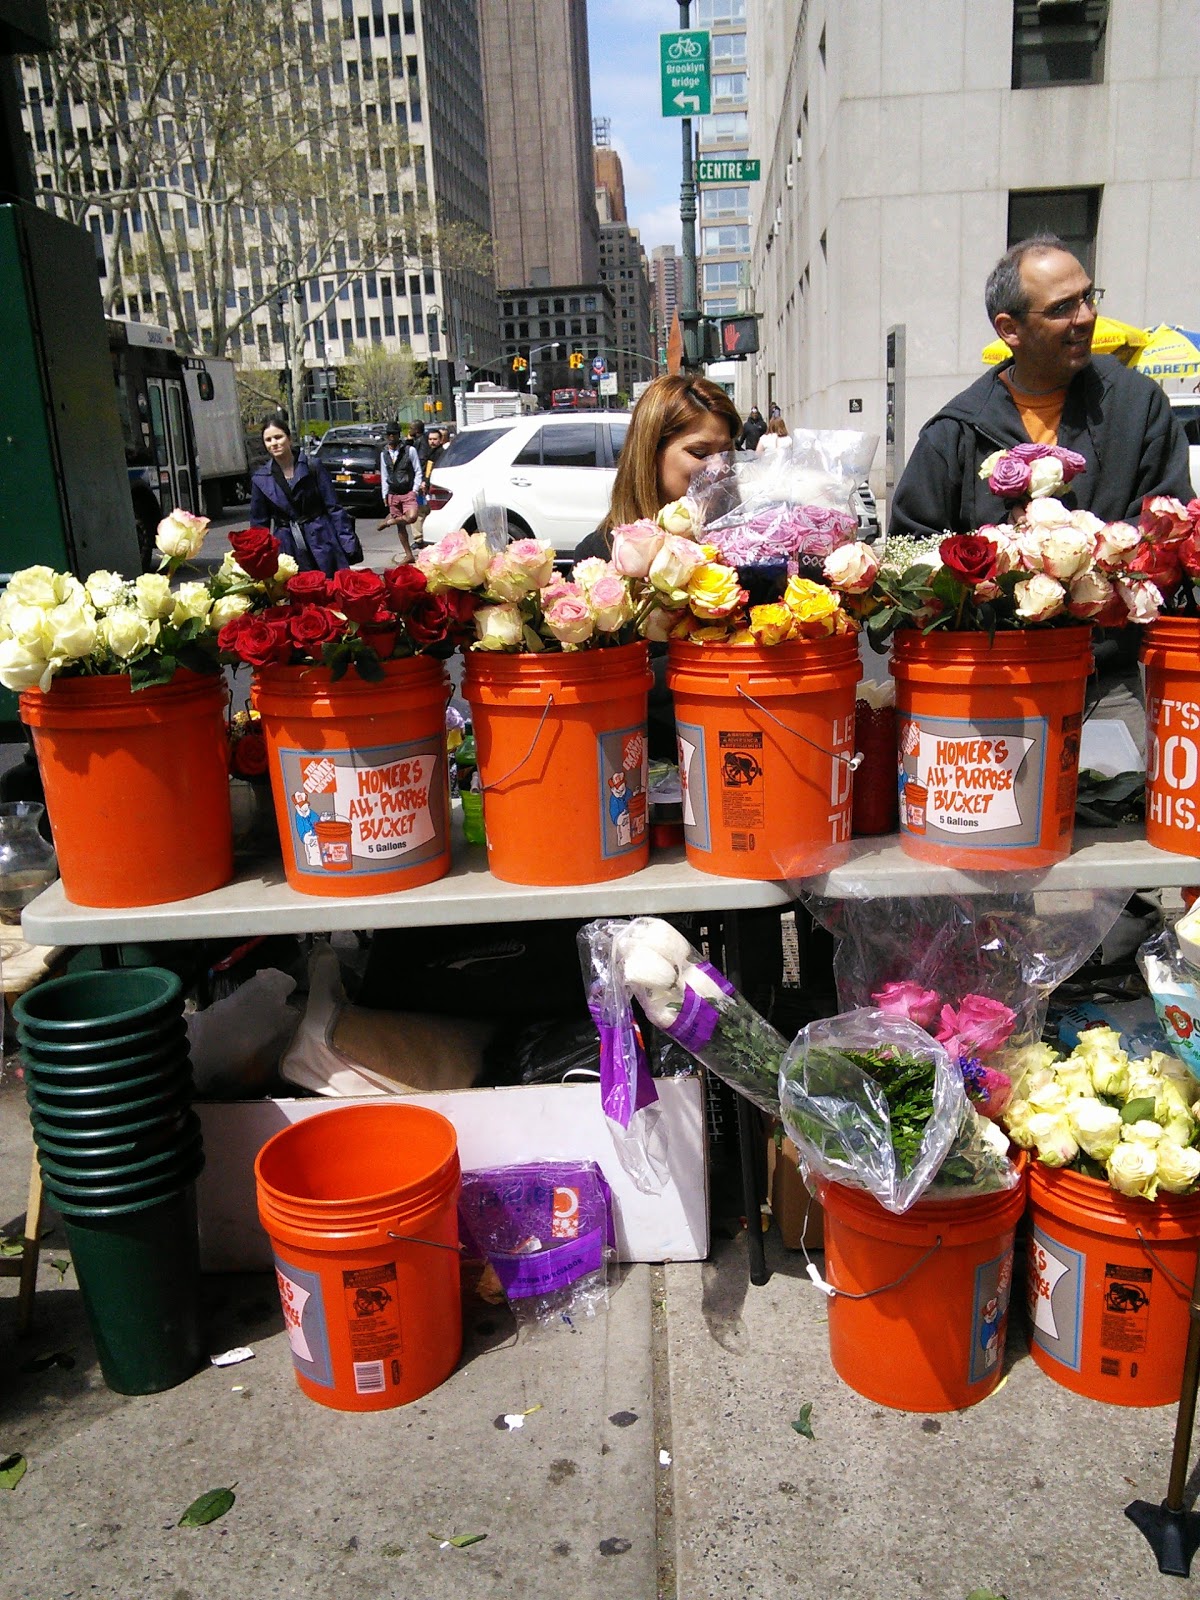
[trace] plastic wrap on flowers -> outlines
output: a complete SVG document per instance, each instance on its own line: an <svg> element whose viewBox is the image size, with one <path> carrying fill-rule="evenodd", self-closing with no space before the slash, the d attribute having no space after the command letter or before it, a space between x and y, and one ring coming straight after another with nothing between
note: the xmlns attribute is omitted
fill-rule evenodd
<svg viewBox="0 0 1200 1600"><path fill-rule="evenodd" d="M1141 946L1137 958L1159 1018L1173 1051L1195 1076L1200 1077L1200 966L1197 962L1200 951L1197 941L1200 930L1200 916L1194 907L1169 928L1164 929Z"/></svg>
<svg viewBox="0 0 1200 1600"><path fill-rule="evenodd" d="M865 1007L807 1025L787 1050L781 1066L779 1086L780 1113L808 1179L827 1180L869 1192L888 1211L904 1213L923 1196L951 1198L1009 1189L1019 1178L1007 1155L1008 1138L973 1109L965 1094L962 1075L944 1048L912 1020Z"/></svg>
<svg viewBox="0 0 1200 1600"><path fill-rule="evenodd" d="M630 1001L635 999L652 1025L716 1075L772 1115L778 1115L778 1073L787 1043L743 998L724 975L695 950L680 932L661 919L641 916L627 921L605 920L588 924L578 935L585 975L595 1004L602 981L605 1005L611 1014L624 1019L611 1033L612 1078L638 1061L637 1071L630 1075L630 1094L646 1064ZM605 1028L601 1026L602 1079L604 1083Z"/></svg>

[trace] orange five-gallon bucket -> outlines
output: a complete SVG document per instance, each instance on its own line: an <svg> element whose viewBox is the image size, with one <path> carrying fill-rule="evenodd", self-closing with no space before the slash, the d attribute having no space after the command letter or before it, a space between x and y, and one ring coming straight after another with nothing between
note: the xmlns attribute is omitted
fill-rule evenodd
<svg viewBox="0 0 1200 1600"><path fill-rule="evenodd" d="M900 841L909 856L982 871L1038 869L1068 856L1072 842L1085 688L1091 668L1091 633L1086 626L987 634L902 630L895 635L891 668L896 684L900 795Z"/></svg>
<svg viewBox="0 0 1200 1600"><path fill-rule="evenodd" d="M352 670L335 683L328 669L314 666L256 668L252 688L253 705L260 711L269 752L271 783L287 881L302 893L325 896L385 893L422 885L442 877L450 869L449 802L445 745L445 710L449 690L442 662L418 655L384 663L382 682L367 682Z"/></svg>
<svg viewBox="0 0 1200 1600"><path fill-rule="evenodd" d="M437 1112L396 1101L319 1111L276 1134L260 1150L255 1165L259 1215L272 1243L283 1310L298 1384L312 1400L342 1411L375 1411L406 1403L431 1391L449 1375L459 1358L462 1339L457 1209L460 1175L455 1129Z"/></svg>
<svg viewBox="0 0 1200 1600"><path fill-rule="evenodd" d="M882 1405L921 1413L961 1409L984 1399L998 1384L1003 1372L1015 1229L1025 1205L1024 1173L1013 1189L954 1200L921 1200L904 1214L892 1214L868 1194L835 1184L824 1185L820 1198L825 1211L826 1277L836 1292L829 1302L830 1357L839 1376L857 1392Z"/></svg>
<svg viewBox="0 0 1200 1600"><path fill-rule="evenodd" d="M855 635L840 635L817 641L788 642L772 647L670 642L668 680L674 697L687 857L694 867L718 875L758 879L797 877L838 866L849 856L856 686L861 672Z"/></svg>
<svg viewBox="0 0 1200 1600"><path fill-rule="evenodd" d="M65 894L75 904L97 907L139 906L182 899L220 887L232 877L233 855L225 710L229 697L222 678L178 671L170 684L132 692L128 675L57 678L48 693L30 689L20 695L20 714L32 733Z"/></svg>
<svg viewBox="0 0 1200 1600"><path fill-rule="evenodd" d="M1030 1179L1031 1236L1028 1275L1032 1358L1046 1373L1068 1389L1097 1400L1129 1406L1165 1405L1179 1400L1200 1231L1200 1196L1183 1197L1162 1193L1152 1202L1122 1196L1101 1179L1033 1164Z"/></svg>
<svg viewBox="0 0 1200 1600"><path fill-rule="evenodd" d="M1147 628L1140 653L1145 672L1146 734L1146 803L1145 832L1148 843L1165 850L1192 856L1200 855L1200 619L1189 617L1160 617Z"/></svg>
<svg viewBox="0 0 1200 1600"><path fill-rule="evenodd" d="M647 701L651 679L645 642L611 648L534 654L503 654L474 650L466 653L463 692L471 707L482 793L489 868L498 879L525 885L571 885L607 881L633 873L647 864L649 855Z"/></svg>

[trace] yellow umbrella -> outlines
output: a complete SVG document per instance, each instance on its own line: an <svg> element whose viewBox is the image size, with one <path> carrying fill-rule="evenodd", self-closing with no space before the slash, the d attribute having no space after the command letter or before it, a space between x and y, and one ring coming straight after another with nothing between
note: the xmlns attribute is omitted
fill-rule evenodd
<svg viewBox="0 0 1200 1600"><path fill-rule="evenodd" d="M1200 334L1177 326L1160 324L1148 337L1144 345L1138 352L1134 365L1136 369L1155 379L1200 375Z"/></svg>
<svg viewBox="0 0 1200 1600"><path fill-rule="evenodd" d="M1116 319L1101 315L1097 317L1093 336L1092 349L1097 354L1113 354L1128 365L1146 343L1150 335L1144 330ZM997 338L984 348L980 356L985 364L994 365L1006 360L1011 353L1007 345Z"/></svg>

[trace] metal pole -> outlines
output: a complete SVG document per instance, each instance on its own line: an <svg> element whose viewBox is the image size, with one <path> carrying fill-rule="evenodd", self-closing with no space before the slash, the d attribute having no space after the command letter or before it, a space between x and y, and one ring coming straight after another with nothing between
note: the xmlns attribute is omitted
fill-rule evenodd
<svg viewBox="0 0 1200 1600"><path fill-rule="evenodd" d="M682 173L680 196L680 211L682 242L682 303L679 310L684 343L684 364L689 367L699 366L698 322L699 318L697 287L696 240L697 195L692 147L692 119L685 116L681 121ZM680 29L689 28L690 0L678 0Z"/></svg>

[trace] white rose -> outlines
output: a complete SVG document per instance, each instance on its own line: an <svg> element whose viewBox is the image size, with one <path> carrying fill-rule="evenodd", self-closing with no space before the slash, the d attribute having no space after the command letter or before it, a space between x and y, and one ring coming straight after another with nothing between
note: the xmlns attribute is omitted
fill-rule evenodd
<svg viewBox="0 0 1200 1600"><path fill-rule="evenodd" d="M13 604L3 617L3 625L8 635L32 653L47 656L52 652L53 641L46 624L48 612L38 607L24 604Z"/></svg>
<svg viewBox="0 0 1200 1600"><path fill-rule="evenodd" d="M5 596L7 601L44 610L57 606L64 597L58 579L62 576L45 566L34 566L14 572L6 585Z"/></svg>
<svg viewBox="0 0 1200 1600"><path fill-rule="evenodd" d="M1033 1113L1025 1122L1025 1129L1037 1149L1038 1159L1045 1165L1056 1168L1069 1166L1078 1156L1078 1147L1066 1115L1062 1112L1046 1111Z"/></svg>
<svg viewBox="0 0 1200 1600"><path fill-rule="evenodd" d="M690 964L692 953L688 939L669 923L660 918L641 917L636 919L618 937L618 949L631 949L635 946L649 948L679 969Z"/></svg>
<svg viewBox="0 0 1200 1600"><path fill-rule="evenodd" d="M128 603L130 588L127 582L120 574L105 570L99 570L89 575L85 584L87 596L92 605L100 612L124 601Z"/></svg>
<svg viewBox="0 0 1200 1600"><path fill-rule="evenodd" d="M1070 1129L1081 1149L1089 1156L1099 1161L1105 1161L1110 1157L1120 1141L1122 1128L1120 1112L1094 1099L1082 1098L1071 1103L1067 1112Z"/></svg>
<svg viewBox="0 0 1200 1600"><path fill-rule="evenodd" d="M702 526L702 521L697 507L691 499L684 497L670 502L659 510L656 519L659 526L666 534L692 538L698 534Z"/></svg>
<svg viewBox="0 0 1200 1600"><path fill-rule="evenodd" d="M289 578L296 575L300 569L297 560L291 555L280 553L277 559L277 564L275 580L279 582L284 582Z"/></svg>
<svg viewBox="0 0 1200 1600"><path fill-rule="evenodd" d="M138 611L149 620L160 620L170 615L175 603L169 579L165 574L140 574L134 582L135 602Z"/></svg>
<svg viewBox="0 0 1200 1600"><path fill-rule="evenodd" d="M1040 572L1016 584L1014 591L1017 614L1022 620L1033 623L1047 621L1063 612L1066 600L1066 592L1062 584L1052 577Z"/></svg>
<svg viewBox="0 0 1200 1600"><path fill-rule="evenodd" d="M985 482L993 473L997 464L1006 451L998 448L983 460L978 470L978 477Z"/></svg>
<svg viewBox="0 0 1200 1600"><path fill-rule="evenodd" d="M1161 1140L1163 1130L1157 1122L1149 1119L1141 1119L1135 1122L1122 1124L1121 1141L1153 1147L1157 1146Z"/></svg>
<svg viewBox="0 0 1200 1600"><path fill-rule="evenodd" d="M10 691L19 692L37 686L41 680L47 664L47 658L40 650L34 651L15 639L0 640L0 684Z"/></svg>
<svg viewBox="0 0 1200 1600"><path fill-rule="evenodd" d="M250 582L249 576L237 562L232 551L226 551L216 577L224 585L236 585Z"/></svg>
<svg viewBox="0 0 1200 1600"><path fill-rule="evenodd" d="M243 615L250 610L252 602L248 596L241 594L229 594L215 600L208 614L208 622L211 630L218 631L228 623Z"/></svg>
<svg viewBox="0 0 1200 1600"><path fill-rule="evenodd" d="M523 642L524 618L518 606L506 604L481 607L475 614L474 621L478 648L493 650L512 650Z"/></svg>
<svg viewBox="0 0 1200 1600"><path fill-rule="evenodd" d="M1057 457L1050 456L1037 459L1030 464L1030 473L1029 496L1034 499L1054 495L1063 487L1064 479L1062 464Z"/></svg>
<svg viewBox="0 0 1200 1600"><path fill-rule="evenodd" d="M1106 525L1100 518L1090 511L1082 509L1076 509L1070 513L1069 525L1078 531L1087 535L1093 542L1103 531Z"/></svg>
<svg viewBox="0 0 1200 1600"><path fill-rule="evenodd" d="M1034 1141L1028 1130L1029 1117L1034 1114L1026 1099L1011 1100L1004 1113L1004 1124L1013 1143L1023 1148L1033 1148Z"/></svg>
<svg viewBox="0 0 1200 1600"><path fill-rule="evenodd" d="M1123 1051L1100 1051L1089 1057L1088 1066L1093 1088L1096 1094L1114 1098L1123 1097L1127 1091L1129 1080L1128 1060Z"/></svg>
<svg viewBox="0 0 1200 1600"><path fill-rule="evenodd" d="M862 594L871 587L879 571L879 563L869 546L855 541L838 547L825 558L823 565L824 575L834 587L848 594Z"/></svg>
<svg viewBox="0 0 1200 1600"><path fill-rule="evenodd" d="M1093 1092L1093 1085L1088 1063L1068 1058L1057 1070L1056 1083L1066 1096L1072 1099L1083 1096L1090 1097Z"/></svg>
<svg viewBox="0 0 1200 1600"><path fill-rule="evenodd" d="M1025 1097L1034 1112L1059 1112L1065 1110L1069 1098L1066 1092L1056 1081L1028 1090Z"/></svg>
<svg viewBox="0 0 1200 1600"><path fill-rule="evenodd" d="M206 584L199 582L191 582L180 585L174 594L174 607L170 616L171 622L177 626L189 620L207 618L212 606L212 598Z"/></svg>
<svg viewBox="0 0 1200 1600"><path fill-rule="evenodd" d="M1118 578L1116 587L1126 607L1130 623L1143 625L1153 622L1158 615L1163 603L1163 597L1156 585L1145 579Z"/></svg>
<svg viewBox="0 0 1200 1600"><path fill-rule="evenodd" d="M93 654L97 637L97 617L91 606L73 600L47 613L47 627L52 640L52 654L72 660L78 660Z"/></svg>
<svg viewBox="0 0 1200 1600"><path fill-rule="evenodd" d="M1020 541L1011 528L1003 525L996 525L987 527L987 537L995 544L997 551L997 576L1019 569L1022 565L1022 550Z"/></svg>
<svg viewBox="0 0 1200 1600"><path fill-rule="evenodd" d="M1125 522L1118 522L1102 526L1096 537L1094 557L1098 564L1109 570L1124 565L1129 556L1133 554L1141 543L1141 535L1138 529Z"/></svg>
<svg viewBox="0 0 1200 1600"><path fill-rule="evenodd" d="M1156 1169L1159 1186L1170 1193L1180 1194L1190 1191L1200 1177L1200 1151L1192 1148L1183 1148L1165 1139L1156 1149Z"/></svg>
<svg viewBox="0 0 1200 1600"><path fill-rule="evenodd" d="M1032 501L1021 514L1018 525L1022 528L1041 534L1057 529L1070 526L1071 512L1058 500L1051 498L1040 498Z"/></svg>
<svg viewBox="0 0 1200 1600"><path fill-rule="evenodd" d="M1114 1151L1107 1164L1110 1185L1117 1191L1128 1196L1150 1200L1154 1198L1158 1183L1156 1150L1147 1144L1122 1142Z"/></svg>
<svg viewBox="0 0 1200 1600"><path fill-rule="evenodd" d="M1054 578L1064 581L1074 578L1086 569L1092 557L1093 541L1089 536L1070 528L1059 528L1046 534L1042 542L1042 570Z"/></svg>
<svg viewBox="0 0 1200 1600"><path fill-rule="evenodd" d="M209 524L209 518L200 517L180 508L176 508L158 524L155 542L157 548L166 559L176 561L189 560L198 554L203 543Z"/></svg>
<svg viewBox="0 0 1200 1600"><path fill-rule="evenodd" d="M648 575L651 585L662 594L683 591L696 570L706 562L705 548L687 539L677 536L668 536L651 564Z"/></svg>
<svg viewBox="0 0 1200 1600"><path fill-rule="evenodd" d="M679 976L676 965L645 944L636 944L628 952L623 963L624 976L628 985L635 989L670 990L677 986Z"/></svg>
<svg viewBox="0 0 1200 1600"><path fill-rule="evenodd" d="M133 607L122 607L110 611L99 623L99 636L111 652L119 658L126 661L149 647L157 636L158 624L145 617Z"/></svg>

